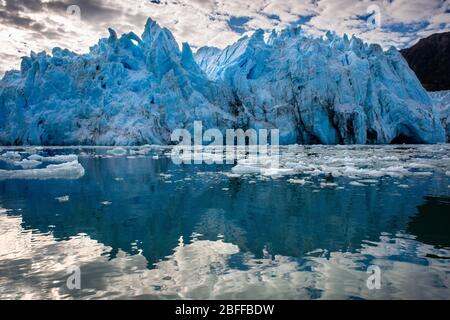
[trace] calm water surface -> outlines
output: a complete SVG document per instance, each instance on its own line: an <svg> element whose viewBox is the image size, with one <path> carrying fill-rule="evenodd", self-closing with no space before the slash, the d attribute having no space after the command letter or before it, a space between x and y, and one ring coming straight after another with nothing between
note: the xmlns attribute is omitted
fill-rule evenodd
<svg viewBox="0 0 450 320"><path fill-rule="evenodd" d="M315 299L392 299L427 298L450 299L450 145L430 146L334 147L317 146L307 147L294 146L282 151L282 166L295 169L288 175L237 174L232 171L233 165L174 165L165 148L127 149L127 155L113 155L104 148L38 149L14 149L22 153L0 157L0 170L22 170L16 162L36 153L45 157L76 154L85 172L80 178L34 179L30 176L19 179L0 178L0 299L50 298L55 299L135 298L148 299L172 298ZM377 265L381 271L381 290L369 290L366 285L369 265ZM79 266L81 273L81 289L69 290L66 285L69 266ZM48 164L45 159L35 169L45 168Z"/></svg>

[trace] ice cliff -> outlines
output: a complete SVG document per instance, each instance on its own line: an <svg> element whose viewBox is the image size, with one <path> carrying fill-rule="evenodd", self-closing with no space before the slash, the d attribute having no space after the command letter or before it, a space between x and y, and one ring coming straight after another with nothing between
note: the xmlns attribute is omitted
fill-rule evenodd
<svg viewBox="0 0 450 320"><path fill-rule="evenodd" d="M215 48L200 48L195 55L185 42L180 49L171 32L149 19L141 38L132 32L118 37L112 29L109 38L102 39L83 56L58 48L53 49L52 54L40 53L22 58L21 71L8 71L0 82L0 144L14 145L31 144L59 145L80 144L110 145L163 144L170 143L170 133L176 128L192 128L194 120L202 120L204 128L218 128L222 130L230 128L280 128L280 143L326 144L379 143L403 142L422 143L444 142L446 138L439 111L399 53L394 48L384 52L379 45L367 45L357 38L339 37L329 32L322 38L312 38L303 34L300 28L289 28L279 33L273 32L265 42L263 31L258 30L250 37L245 37L222 50Z"/></svg>
<svg viewBox="0 0 450 320"><path fill-rule="evenodd" d="M446 131L446 139L448 143L450 140L450 90L444 90L442 91L434 92L430 92L429 94L431 98L432 98L440 113L440 115L441 121Z"/></svg>
<svg viewBox="0 0 450 320"><path fill-rule="evenodd" d="M40 53L23 58L20 71L9 71L0 83L0 144L34 144L57 145L83 144L104 145L129 145L150 143L165 144L170 140L170 134L173 129L193 126L194 119L202 119L205 127L232 126L233 118L227 112L228 104L232 99L231 93L216 83L207 79L206 75L195 62L189 45L184 43L181 52L170 31L160 27L152 20L148 20L143 35L139 37L133 33L124 34L119 39L114 30L109 29L110 37L102 39L84 55L78 55L66 50L54 48L51 55Z"/></svg>

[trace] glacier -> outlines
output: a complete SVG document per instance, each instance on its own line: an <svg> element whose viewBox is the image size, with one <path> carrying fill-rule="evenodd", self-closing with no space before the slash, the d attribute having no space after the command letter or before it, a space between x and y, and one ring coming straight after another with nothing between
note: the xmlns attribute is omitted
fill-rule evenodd
<svg viewBox="0 0 450 320"><path fill-rule="evenodd" d="M446 133L446 138L447 142L450 141L450 90L444 90L442 91L430 92L429 94L435 104L438 108L440 115L441 121L445 129Z"/></svg>
<svg viewBox="0 0 450 320"><path fill-rule="evenodd" d="M300 27L290 27L267 36L261 29L223 49L203 47L194 52L186 42L180 48L170 30L160 27L153 19L148 19L142 37L130 32L119 37L114 30L109 29L109 37L102 39L85 54L80 55L57 47L49 54L42 52L23 57L20 70L8 71L0 82L0 145L119 145L171 144L170 135L174 129L185 128L192 131L195 120L201 120L205 129L217 128L223 131L230 128L279 129L281 144L377 144L400 143L436 143L448 141L448 118L442 116L442 108L430 97L395 47L385 51L378 45L365 43L357 37L338 36L331 32L319 38L307 36Z"/></svg>

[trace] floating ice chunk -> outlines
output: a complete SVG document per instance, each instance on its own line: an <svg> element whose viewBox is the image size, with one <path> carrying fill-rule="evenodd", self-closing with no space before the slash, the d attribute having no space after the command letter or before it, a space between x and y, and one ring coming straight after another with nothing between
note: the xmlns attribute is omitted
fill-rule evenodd
<svg viewBox="0 0 450 320"><path fill-rule="evenodd" d="M152 149L150 146L143 146L139 149L138 153L142 155L145 155L149 153Z"/></svg>
<svg viewBox="0 0 450 320"><path fill-rule="evenodd" d="M70 201L69 200L69 196L68 195L57 197L54 199L61 203L66 202Z"/></svg>
<svg viewBox="0 0 450 320"><path fill-rule="evenodd" d="M147 155L151 150L151 148L146 148L148 147L144 148L143 147L141 148L140 148L136 150L129 150L130 155Z"/></svg>
<svg viewBox="0 0 450 320"><path fill-rule="evenodd" d="M112 204L112 202L108 201L102 201L101 204L105 206L108 206Z"/></svg>
<svg viewBox="0 0 450 320"><path fill-rule="evenodd" d="M417 176L431 176L434 174L431 172L414 172L413 174Z"/></svg>
<svg viewBox="0 0 450 320"><path fill-rule="evenodd" d="M364 179L362 180L357 180L361 183L366 183L371 184L380 182L378 181L380 180L372 179Z"/></svg>
<svg viewBox="0 0 450 320"><path fill-rule="evenodd" d="M409 188L409 186L405 184L399 184L398 187L403 188Z"/></svg>
<svg viewBox="0 0 450 320"><path fill-rule="evenodd" d="M33 154L29 156L28 159L28 160L41 161L43 157L44 156L41 156L37 154Z"/></svg>
<svg viewBox="0 0 450 320"><path fill-rule="evenodd" d="M261 170L261 174L265 176L270 176L274 177L277 176L281 176L293 174L295 173L293 169L281 168L262 168Z"/></svg>
<svg viewBox="0 0 450 320"><path fill-rule="evenodd" d="M342 176L343 174L337 170L335 170L331 171L331 173L332 177L336 177L335 178Z"/></svg>
<svg viewBox="0 0 450 320"><path fill-rule="evenodd" d="M47 157L35 154L28 156L28 160L45 162L50 163L66 163L78 160L78 156L74 154L68 155L63 155L49 156Z"/></svg>
<svg viewBox="0 0 450 320"><path fill-rule="evenodd" d="M250 165L238 164L231 169L231 170L233 173L240 174L246 174L261 173L261 167L254 166Z"/></svg>
<svg viewBox="0 0 450 320"><path fill-rule="evenodd" d="M320 185L321 188L330 187L337 187L338 185L337 183L325 182L321 182Z"/></svg>
<svg viewBox="0 0 450 320"><path fill-rule="evenodd" d="M32 160L24 159L20 161L16 161L15 160L14 165L22 167L24 169L29 169L34 168L43 163L41 162L36 160Z"/></svg>
<svg viewBox="0 0 450 320"><path fill-rule="evenodd" d="M410 172L402 166L398 165L400 166L392 166L385 168L380 169L380 171L384 172L385 174L390 176L393 177L402 177L405 175L409 174Z"/></svg>
<svg viewBox="0 0 450 320"><path fill-rule="evenodd" d="M399 161L400 159L396 156L387 156L385 157L380 157L380 160L385 161Z"/></svg>
<svg viewBox="0 0 450 320"><path fill-rule="evenodd" d="M264 176L270 176L274 177L292 174L297 173L291 168L286 168L274 167L270 166L272 161L269 156L265 159L261 157L257 159L252 158L239 160L237 165L231 169L232 173L239 174L260 174Z"/></svg>
<svg viewBox="0 0 450 320"><path fill-rule="evenodd" d="M0 156L6 159L19 161L20 159L21 161L21 156L19 152L15 151L8 151L3 154Z"/></svg>
<svg viewBox="0 0 450 320"><path fill-rule="evenodd" d="M429 164L424 163L414 162L415 163L411 163L407 164L407 167L412 168L433 168L433 166Z"/></svg>
<svg viewBox="0 0 450 320"><path fill-rule="evenodd" d="M307 182L306 181L305 179L288 179L287 181L292 184L298 184L303 185Z"/></svg>
<svg viewBox="0 0 450 320"><path fill-rule="evenodd" d="M119 156L123 156L127 154L127 150L121 147L118 147L111 149L107 151L107 153L112 155Z"/></svg>
<svg viewBox="0 0 450 320"><path fill-rule="evenodd" d="M446 171L445 174L448 176L450 176L450 171Z"/></svg>
<svg viewBox="0 0 450 320"><path fill-rule="evenodd" d="M224 175L230 178L236 178L241 177L241 174L237 173L235 173L225 172Z"/></svg>
<svg viewBox="0 0 450 320"><path fill-rule="evenodd" d="M360 187L365 186L363 187L367 186L367 185L360 182L354 181L353 181L349 183L350 185L357 186L362 186Z"/></svg>
<svg viewBox="0 0 450 320"><path fill-rule="evenodd" d="M34 146L32 147L26 147L25 149L25 153L30 154L36 154L40 148L38 147L34 147Z"/></svg>
<svg viewBox="0 0 450 320"><path fill-rule="evenodd" d="M230 189L228 188L222 188L223 191L228 191Z"/></svg>
<svg viewBox="0 0 450 320"><path fill-rule="evenodd" d="M76 161L74 161L65 163L49 165L45 168L39 169L11 170L0 170L0 180L11 179L39 179L43 180L50 179L77 179L85 175L85 171L82 165Z"/></svg>
<svg viewBox="0 0 450 320"><path fill-rule="evenodd" d="M66 163L74 161L78 161L78 156L73 154L69 155L58 155L50 157L44 157L43 160L44 162L59 163Z"/></svg>

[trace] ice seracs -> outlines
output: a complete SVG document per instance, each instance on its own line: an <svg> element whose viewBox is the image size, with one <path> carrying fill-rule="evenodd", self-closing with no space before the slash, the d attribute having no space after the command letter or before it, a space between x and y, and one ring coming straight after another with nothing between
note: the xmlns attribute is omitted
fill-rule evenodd
<svg viewBox="0 0 450 320"><path fill-rule="evenodd" d="M124 145L169 144L171 132L178 127L192 130L194 120L201 120L205 129L216 128L223 130L231 128L279 128L281 144L321 144L414 143L433 143L446 141L439 111L399 53L392 48L384 52L379 45L367 45L357 38L340 37L330 32L322 38L307 37L300 28L289 28L278 33L273 32L265 42L263 30L258 30L250 37L246 36L222 50L215 48L200 48L194 55L188 43L183 43L180 49L171 32L149 18L141 37L131 32L119 37L114 30L109 29L109 37L102 39L85 55L78 55L65 49L54 48L51 54L35 53L23 58L20 71L9 71L0 82L0 145Z"/></svg>
<svg viewBox="0 0 450 320"><path fill-rule="evenodd" d="M397 50L392 48L384 52L379 45L367 45L355 37L339 37L331 33L320 39L305 36L300 28L289 28L279 33L272 32L268 41L264 41L264 32L258 29L251 37L245 37L222 50L214 48L200 48L195 58L211 80L222 81L234 90L239 106L240 121L251 127L275 127L280 129L282 143L322 144L408 143L424 143L443 142L445 137L438 113L430 98Z"/></svg>
<svg viewBox="0 0 450 320"><path fill-rule="evenodd" d="M175 128L188 127L198 118L202 119L205 127L231 126L231 118L226 111L229 98L222 92L223 88L209 80L196 64L189 47L186 43L181 51L170 32L149 19L141 38L132 32L119 37L111 28L109 37L102 39L83 56L55 47L50 55L43 52L23 58L20 71L8 71L0 83L0 144L15 145L27 144L46 145L122 145L165 144L170 141L169 135Z"/></svg>

